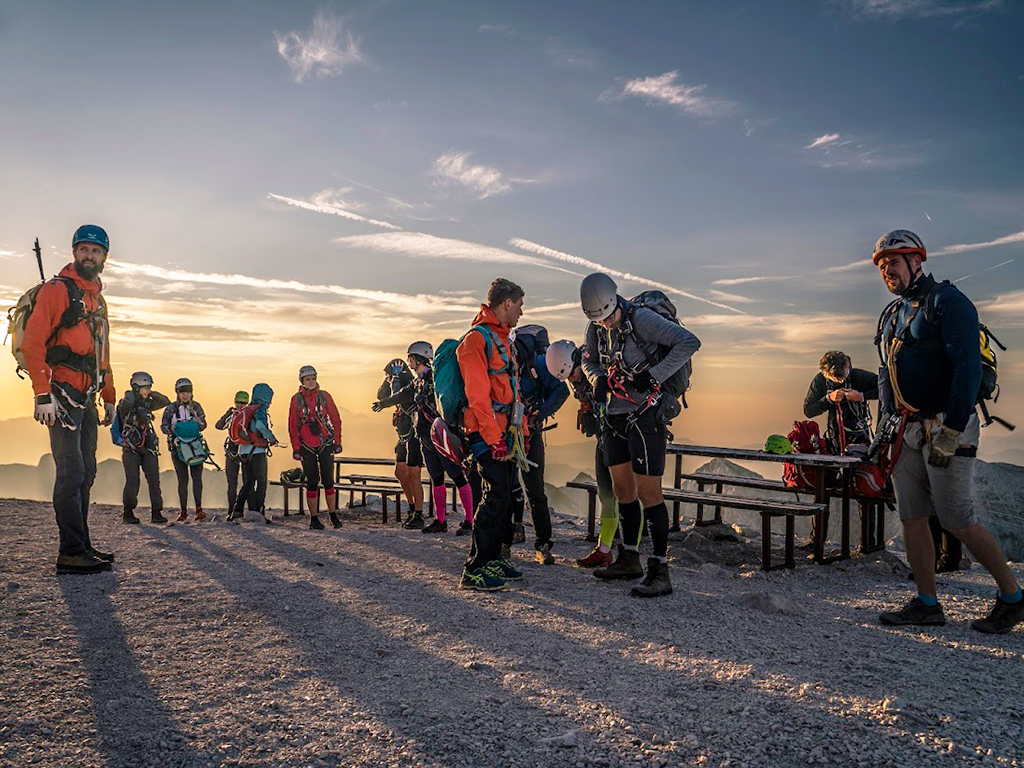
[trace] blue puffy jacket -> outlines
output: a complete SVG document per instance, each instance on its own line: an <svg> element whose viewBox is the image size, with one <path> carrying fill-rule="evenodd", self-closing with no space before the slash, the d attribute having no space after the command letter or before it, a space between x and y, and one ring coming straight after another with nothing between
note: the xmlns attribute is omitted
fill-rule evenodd
<svg viewBox="0 0 1024 768"><path fill-rule="evenodd" d="M569 389L567 384L556 379L547 369L545 354L538 354L532 362L520 360L521 396L528 409L537 413L536 420L541 422L554 415L569 397Z"/></svg>

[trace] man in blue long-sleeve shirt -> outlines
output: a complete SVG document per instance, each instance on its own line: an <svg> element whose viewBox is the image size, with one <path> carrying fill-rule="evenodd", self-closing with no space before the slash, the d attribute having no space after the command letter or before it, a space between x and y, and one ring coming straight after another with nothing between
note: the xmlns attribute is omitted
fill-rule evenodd
<svg viewBox="0 0 1024 768"><path fill-rule="evenodd" d="M899 413L908 415L902 450L892 476L908 557L919 592L902 610L880 614L880 622L887 625L945 625L945 617L936 597L935 554L928 519L934 513L943 527L959 538L996 580L999 590L994 607L986 618L973 621L972 628L985 633L1006 633L1024 619L1024 598L998 542L976 518L970 493L981 425L975 410L981 379L980 330L977 312L972 302L950 283L938 283L921 269L928 253L919 236L906 230L896 230L880 237L872 256L889 291L899 297L883 316L880 339L883 364L878 378L881 415Z"/></svg>

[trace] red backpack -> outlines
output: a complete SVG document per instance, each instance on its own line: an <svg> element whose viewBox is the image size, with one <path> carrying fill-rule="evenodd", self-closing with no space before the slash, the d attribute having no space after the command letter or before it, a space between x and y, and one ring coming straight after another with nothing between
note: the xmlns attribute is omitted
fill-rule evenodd
<svg viewBox="0 0 1024 768"><path fill-rule="evenodd" d="M237 410L232 414L228 429L228 434L230 442L235 445L251 445L261 447L268 447L269 443L262 435L251 428L251 422L256 410L260 407L260 403L250 403Z"/></svg>
<svg viewBox="0 0 1024 768"><path fill-rule="evenodd" d="M793 429L787 436L797 453L810 454L823 454L828 453L825 444L820 435L819 425L813 421L794 421ZM784 466L783 479L787 487L804 491L812 492L816 490L822 469L787 463Z"/></svg>

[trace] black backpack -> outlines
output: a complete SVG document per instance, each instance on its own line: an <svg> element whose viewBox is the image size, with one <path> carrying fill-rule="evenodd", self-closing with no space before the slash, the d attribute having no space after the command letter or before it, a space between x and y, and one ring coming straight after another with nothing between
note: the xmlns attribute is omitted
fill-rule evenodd
<svg viewBox="0 0 1024 768"><path fill-rule="evenodd" d="M682 326L675 306L665 293L659 290L648 290L639 294L629 301L624 311L623 328L643 352L647 360L649 367L658 364L668 353L668 348L656 343L650 343L643 340L636 334L632 320L633 314L637 308L648 308L676 325ZM686 393L690 387L692 372L692 360L688 360L683 366L662 383L662 389L671 396L667 400L676 406L664 406L670 410L662 417L667 421L678 415L682 408L688 408Z"/></svg>
<svg viewBox="0 0 1024 768"><path fill-rule="evenodd" d="M541 325L531 324L515 328L515 350L521 375L529 376L536 381L540 378L537 369L537 357L545 353L550 345L548 330Z"/></svg>

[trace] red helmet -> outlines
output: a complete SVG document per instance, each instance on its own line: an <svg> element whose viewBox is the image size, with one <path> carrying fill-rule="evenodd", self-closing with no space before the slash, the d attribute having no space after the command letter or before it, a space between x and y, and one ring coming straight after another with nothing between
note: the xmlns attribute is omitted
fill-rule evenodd
<svg viewBox="0 0 1024 768"><path fill-rule="evenodd" d="M926 249L920 237L908 230L898 229L886 233L876 242L872 256L873 262L876 266L885 255L892 254L904 254L916 253L920 255L922 262L927 259Z"/></svg>
<svg viewBox="0 0 1024 768"><path fill-rule="evenodd" d="M442 418L436 417L432 425L431 432L431 442L440 454L457 464L461 464L465 456L465 452L462 441L452 432Z"/></svg>
<svg viewBox="0 0 1024 768"><path fill-rule="evenodd" d="M854 487L857 494L866 497L879 497L888 495L888 479L884 472L876 464L864 464L857 467L854 473Z"/></svg>

